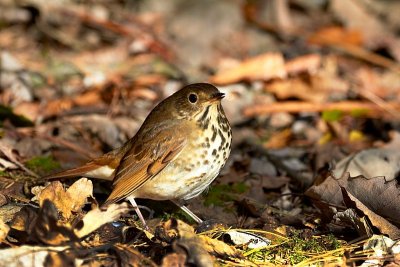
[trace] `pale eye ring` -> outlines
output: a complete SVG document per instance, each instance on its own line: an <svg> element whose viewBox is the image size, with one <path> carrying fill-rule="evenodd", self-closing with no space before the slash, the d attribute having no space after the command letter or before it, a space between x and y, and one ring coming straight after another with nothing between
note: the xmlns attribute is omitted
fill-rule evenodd
<svg viewBox="0 0 400 267"><path fill-rule="evenodd" d="M198 101L198 97L197 94L193 93L190 93L188 97L189 102L193 104L197 102Z"/></svg>

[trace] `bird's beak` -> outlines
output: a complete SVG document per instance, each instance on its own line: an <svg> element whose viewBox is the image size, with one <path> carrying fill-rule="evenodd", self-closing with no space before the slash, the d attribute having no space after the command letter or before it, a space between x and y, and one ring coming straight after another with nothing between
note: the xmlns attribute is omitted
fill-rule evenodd
<svg viewBox="0 0 400 267"><path fill-rule="evenodd" d="M226 96L224 95L226 94L219 92L214 94L213 95L208 102L211 103L218 101L219 101Z"/></svg>

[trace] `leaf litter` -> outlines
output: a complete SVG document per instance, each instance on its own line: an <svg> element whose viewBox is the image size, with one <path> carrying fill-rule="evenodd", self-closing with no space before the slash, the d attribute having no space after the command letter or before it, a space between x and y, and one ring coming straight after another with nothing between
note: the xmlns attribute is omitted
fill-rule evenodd
<svg viewBox="0 0 400 267"><path fill-rule="evenodd" d="M193 1L186 5L178 1L158 2L150 0L136 3L99 1L95 3L79 3L75 1L47 4L41 1L28 1L24 4L3 2L0 9L8 11L0 13L0 106L1 129L0 186L0 266L182 266L187 265L212 266L216 264L240 266L379 265L399 263L398 142L399 48L399 24L395 1L306 1L220 1L211 8ZM75 167L122 144L133 135L154 105L187 82L212 81L225 93L224 107L234 130L234 148L227 164L209 190L187 205L205 220L204 225L196 225L166 202L140 201L151 231L144 230L135 218L132 208L126 203L111 205L106 209L100 206L109 193L110 183L78 177L74 180L45 182L40 177L57 170Z"/></svg>

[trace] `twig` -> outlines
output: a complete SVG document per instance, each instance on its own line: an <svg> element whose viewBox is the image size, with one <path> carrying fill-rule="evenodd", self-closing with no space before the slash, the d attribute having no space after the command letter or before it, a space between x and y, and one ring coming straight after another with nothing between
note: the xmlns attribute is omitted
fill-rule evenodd
<svg viewBox="0 0 400 267"><path fill-rule="evenodd" d="M282 102L270 104L265 104L257 105L246 107L243 111L244 115L248 117L253 117L259 115L281 112L297 113L302 112L318 112L330 110L337 110L345 112L349 112L357 110L364 110L369 113L386 111L387 107L392 111L400 111L400 103L392 102L385 103L386 110L374 103L354 101L347 101L327 103L316 103L296 101L288 101L286 102Z"/></svg>

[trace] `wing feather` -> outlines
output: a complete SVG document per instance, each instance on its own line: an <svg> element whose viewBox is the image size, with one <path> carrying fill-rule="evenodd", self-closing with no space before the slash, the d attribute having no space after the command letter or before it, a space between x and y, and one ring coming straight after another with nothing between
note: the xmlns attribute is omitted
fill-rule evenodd
<svg viewBox="0 0 400 267"><path fill-rule="evenodd" d="M104 204L107 205L118 201L128 196L145 183L154 177L168 165L171 161L175 159L186 145L186 139L185 135L177 136L175 129L164 129L156 135L154 135L141 139L142 143L135 142L122 159L116 172L113 185L114 185L114 189ZM159 140L159 142L155 143L154 139Z"/></svg>

